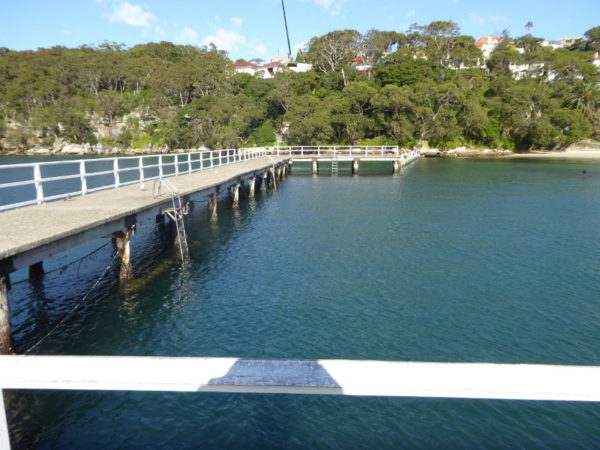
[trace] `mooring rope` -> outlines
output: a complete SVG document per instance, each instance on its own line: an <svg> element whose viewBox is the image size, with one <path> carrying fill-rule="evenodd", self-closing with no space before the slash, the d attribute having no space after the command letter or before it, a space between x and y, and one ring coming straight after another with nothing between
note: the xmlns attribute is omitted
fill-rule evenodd
<svg viewBox="0 0 600 450"><path fill-rule="evenodd" d="M60 267L51 270L40 275L45 276L59 271L63 271L67 268L77 263L80 263L77 270L77 274L79 277L79 271L82 261L92 256L113 242L109 240L109 241L104 244L98 248L80 258L70 262ZM12 283L13 286L29 281L26 277L25 279Z"/></svg>
<svg viewBox="0 0 600 450"><path fill-rule="evenodd" d="M117 250L112 258L102 273L74 307L73 307L69 313L65 316L55 325L41 338L33 345L22 354L27 354L37 347L43 342L51 335L61 326L69 320L73 315L86 300L99 283L104 277L110 269L119 254L119 250Z"/></svg>

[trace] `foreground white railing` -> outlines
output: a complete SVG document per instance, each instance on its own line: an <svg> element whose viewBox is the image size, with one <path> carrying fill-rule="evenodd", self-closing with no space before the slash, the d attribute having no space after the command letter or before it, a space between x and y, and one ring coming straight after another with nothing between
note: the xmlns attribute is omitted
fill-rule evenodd
<svg viewBox="0 0 600 450"><path fill-rule="evenodd" d="M230 358L89 356L0 356L0 389L120 390L139 391L170 391L345 395L527 400L600 401L600 367L515 364L406 362L338 360L265 360ZM4 415L4 406L0 403L0 448L9 448L8 428Z"/></svg>
<svg viewBox="0 0 600 450"><path fill-rule="evenodd" d="M18 181L0 183L0 199L4 189L33 187L32 192L24 195L32 198L10 204L0 205L0 211L8 209L89 194L96 191L114 188L138 183L143 184L148 181L189 173L258 158L266 155L267 151L263 148L224 150L162 155L152 155L125 157L66 160L48 162L0 165L0 180L6 180L9 170L13 174L17 171L23 172ZM57 188L57 193L48 193L48 184L70 181L69 190ZM72 190L74 180L76 189Z"/></svg>
<svg viewBox="0 0 600 450"><path fill-rule="evenodd" d="M336 158L343 157L365 157L398 158L407 163L418 157L418 150L404 149L395 146L289 146L190 152L190 153L65 160L34 163L0 165L0 180L5 180L10 176L16 177L14 181L0 183L0 200L8 189L20 189L19 195L24 200L0 204L0 211L25 206L87 194L97 191L139 183L143 186L145 182L240 162L269 155L275 156ZM66 185L56 186L66 181Z"/></svg>
<svg viewBox="0 0 600 450"><path fill-rule="evenodd" d="M173 357L83 356L41 356L1 355L0 389L118 390L159 391L279 393L423 397L534 400L600 401L600 367L520 364L404 362L357 360L275 360L228 358Z"/></svg>

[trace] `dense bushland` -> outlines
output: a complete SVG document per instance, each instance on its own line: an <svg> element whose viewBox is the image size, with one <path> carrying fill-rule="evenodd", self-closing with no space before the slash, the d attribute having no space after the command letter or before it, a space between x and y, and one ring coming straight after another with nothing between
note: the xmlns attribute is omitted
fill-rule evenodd
<svg viewBox="0 0 600 450"><path fill-rule="evenodd" d="M425 26L414 26L405 33L370 31L364 35L352 30L333 31L313 39L297 60L312 63L314 70L303 73L284 71L269 79L235 73L226 54L214 48L198 48L163 42L138 45L130 49L112 42L72 49L60 47L30 51L0 50L0 141L4 149L51 145L57 139L78 143L103 143L123 147L165 146L174 148L259 146L273 144L277 137L287 144L399 144L407 147L426 140L433 146L452 148L461 145L522 149L563 147L599 132L600 95L598 69L592 63L595 52L600 50L600 26L587 31L584 39L569 48L556 50L541 45L542 40L529 34L514 39L506 35L486 62L472 37L462 35L453 22L434 22ZM366 62L373 68L356 70Z"/></svg>

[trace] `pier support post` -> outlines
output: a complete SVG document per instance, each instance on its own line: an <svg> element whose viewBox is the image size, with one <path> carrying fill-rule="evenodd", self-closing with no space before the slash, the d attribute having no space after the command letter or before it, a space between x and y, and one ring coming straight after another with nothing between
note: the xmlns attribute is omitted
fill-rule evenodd
<svg viewBox="0 0 600 450"><path fill-rule="evenodd" d="M11 448L10 444L10 440L7 420L5 406L3 391L0 388L0 449L7 449L7 450Z"/></svg>
<svg viewBox="0 0 600 450"><path fill-rule="evenodd" d="M127 280L132 278L132 271L130 247L130 240L135 232L135 227L131 227L126 230L113 233L113 241L119 252L120 264L120 271L119 276L120 280Z"/></svg>
<svg viewBox="0 0 600 450"><path fill-rule="evenodd" d="M11 332L9 318L9 311L8 292L10 289L10 279L8 274L6 275L0 275L0 354L9 354L13 353L12 337Z"/></svg>
<svg viewBox="0 0 600 450"><path fill-rule="evenodd" d="M29 266L29 280L34 283L36 283L40 281L43 276L45 272L44 273L43 261L41 261L36 263Z"/></svg>
<svg viewBox="0 0 600 450"><path fill-rule="evenodd" d="M255 198L255 190L256 178L257 177L253 176L249 178L248 183L248 198L253 199Z"/></svg>
<svg viewBox="0 0 600 450"><path fill-rule="evenodd" d="M232 207L235 209L239 208L239 191L240 185L239 183L235 183L230 186L230 191L232 202Z"/></svg>
<svg viewBox="0 0 600 450"><path fill-rule="evenodd" d="M317 175L319 171L318 166L318 159L314 158L312 161L312 173L313 175Z"/></svg>
<svg viewBox="0 0 600 450"><path fill-rule="evenodd" d="M260 190L264 192L265 191L267 190L268 178L268 172L266 171L261 174L261 183Z"/></svg>
<svg viewBox="0 0 600 450"><path fill-rule="evenodd" d="M401 160L395 159L393 165L393 172L394 174L398 174L400 172L401 164L402 166Z"/></svg>
<svg viewBox="0 0 600 450"><path fill-rule="evenodd" d="M215 221L218 217L217 207L218 201L218 197L220 193L220 188L218 185L215 189L215 193L208 196L208 207L211 221Z"/></svg>
<svg viewBox="0 0 600 450"><path fill-rule="evenodd" d="M215 220L217 217L217 202L215 194L210 194L208 197L208 205L209 213L211 220Z"/></svg>
<svg viewBox="0 0 600 450"><path fill-rule="evenodd" d="M277 183L276 178L275 171L273 167L269 168L269 178L271 183L271 187L272 189L276 189L277 187Z"/></svg>
<svg viewBox="0 0 600 450"><path fill-rule="evenodd" d="M14 353L12 342L12 337L10 328L9 315L8 292L10 289L10 279L8 274L4 275L0 275L0 354L9 354ZM10 449L10 440L4 400L4 392L0 388L0 449Z"/></svg>
<svg viewBox="0 0 600 450"><path fill-rule="evenodd" d="M360 170L360 159L358 158L354 158L352 164L352 174L354 175L358 175Z"/></svg>

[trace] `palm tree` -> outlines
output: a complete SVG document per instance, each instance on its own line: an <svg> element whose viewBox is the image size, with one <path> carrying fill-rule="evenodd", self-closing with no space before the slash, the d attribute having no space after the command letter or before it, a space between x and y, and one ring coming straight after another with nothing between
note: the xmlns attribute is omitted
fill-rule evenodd
<svg viewBox="0 0 600 450"><path fill-rule="evenodd" d="M574 90L572 97L567 102L568 106L579 110L594 123L598 118L598 114L600 111L600 87L594 83L580 83Z"/></svg>

